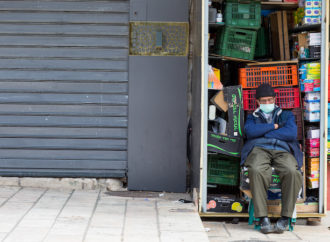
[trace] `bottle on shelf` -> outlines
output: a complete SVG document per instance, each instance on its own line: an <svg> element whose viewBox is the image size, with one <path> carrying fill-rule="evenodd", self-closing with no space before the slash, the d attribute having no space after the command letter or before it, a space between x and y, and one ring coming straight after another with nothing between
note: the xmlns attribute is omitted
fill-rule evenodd
<svg viewBox="0 0 330 242"><path fill-rule="evenodd" d="M222 23L223 21L223 16L221 12L221 10L219 10L219 12L217 14L216 22L218 23Z"/></svg>

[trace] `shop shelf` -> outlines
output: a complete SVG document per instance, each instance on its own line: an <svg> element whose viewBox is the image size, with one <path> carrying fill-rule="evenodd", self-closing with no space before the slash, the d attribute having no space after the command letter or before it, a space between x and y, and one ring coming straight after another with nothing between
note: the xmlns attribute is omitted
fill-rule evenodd
<svg viewBox="0 0 330 242"><path fill-rule="evenodd" d="M300 96L299 89L298 87L296 88L274 88L274 90L276 94L276 105L277 105L283 109L287 109L300 108ZM256 101L255 97L256 89L245 89L247 90L243 90L243 104L244 110L255 110L257 107Z"/></svg>
<svg viewBox="0 0 330 242"><path fill-rule="evenodd" d="M294 33L298 33L306 31L306 32L309 31L320 31L321 29L321 24L308 24L300 26L294 28L290 30L289 31L290 34Z"/></svg>
<svg viewBox="0 0 330 242"><path fill-rule="evenodd" d="M241 29L229 27L225 27L222 31L218 31L218 36L216 46L216 51L218 55L250 60L253 60L254 56L256 42L257 32L252 30Z"/></svg>
<svg viewBox="0 0 330 242"><path fill-rule="evenodd" d="M233 186L238 185L239 171L240 164L239 163L239 159L231 158L220 155L212 154L213 155L208 155L208 161L207 178L207 182L212 184L227 185L231 185Z"/></svg>
<svg viewBox="0 0 330 242"><path fill-rule="evenodd" d="M225 14L225 22L227 26L235 27L239 28L258 29L260 28L261 22L261 4L258 2L249 3L245 3L231 2L227 1L226 5Z"/></svg>
<svg viewBox="0 0 330 242"><path fill-rule="evenodd" d="M291 110L294 116L295 116L295 120L297 127L297 140L303 140L303 123L304 125L303 120L303 116L302 109L300 108L296 108Z"/></svg>
<svg viewBox="0 0 330 242"><path fill-rule="evenodd" d="M239 68L239 82L242 88L257 88L260 84L265 83L270 83L273 87L284 86L298 86L298 73L296 65L281 65L277 66L255 67Z"/></svg>

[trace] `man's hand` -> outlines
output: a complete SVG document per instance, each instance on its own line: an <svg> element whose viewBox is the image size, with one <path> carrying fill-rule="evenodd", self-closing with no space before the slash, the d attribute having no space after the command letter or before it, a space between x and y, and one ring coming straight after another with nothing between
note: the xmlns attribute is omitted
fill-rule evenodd
<svg viewBox="0 0 330 242"><path fill-rule="evenodd" d="M278 124L274 124L274 128L275 130L279 128L279 125Z"/></svg>

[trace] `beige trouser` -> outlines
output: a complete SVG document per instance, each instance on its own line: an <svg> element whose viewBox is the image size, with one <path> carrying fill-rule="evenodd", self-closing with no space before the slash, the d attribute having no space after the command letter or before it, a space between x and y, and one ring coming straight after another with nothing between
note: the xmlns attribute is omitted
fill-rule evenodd
<svg viewBox="0 0 330 242"><path fill-rule="evenodd" d="M250 189L252 193L255 212L255 217L263 217L268 215L267 206L267 191L270 185L272 177L272 168L273 166L280 179L282 195L282 205L281 216L292 217L294 210L298 194L302 186L303 179L301 173L298 169L297 162L293 155L286 151L274 150L270 150L255 146L248 156L244 164L248 168L248 172L250 183Z"/></svg>

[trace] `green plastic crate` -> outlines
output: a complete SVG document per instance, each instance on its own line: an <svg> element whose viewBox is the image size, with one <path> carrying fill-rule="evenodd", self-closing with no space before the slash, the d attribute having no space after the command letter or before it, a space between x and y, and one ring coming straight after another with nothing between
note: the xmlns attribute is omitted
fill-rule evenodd
<svg viewBox="0 0 330 242"><path fill-rule="evenodd" d="M224 156L218 155L208 155L208 161L207 178L207 182L211 184L227 185L231 185L233 186L238 185L239 171L240 166L239 159L232 158Z"/></svg>
<svg viewBox="0 0 330 242"><path fill-rule="evenodd" d="M269 39L268 35L263 27L262 27L258 30L257 34L257 38L256 42L255 53L254 57L263 57L268 55L269 53Z"/></svg>
<svg viewBox="0 0 330 242"><path fill-rule="evenodd" d="M226 27L220 32L219 30L217 37L216 49L216 53L222 56L226 56L234 58L238 58L242 59L253 60L254 56L257 35L257 31L227 27Z"/></svg>
<svg viewBox="0 0 330 242"><path fill-rule="evenodd" d="M228 2L227 0L225 11L225 25L235 27L242 28L255 29L259 29L261 25L261 6L260 2L243 3L233 2Z"/></svg>

